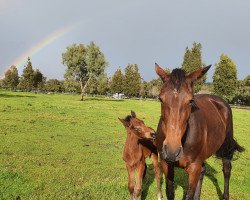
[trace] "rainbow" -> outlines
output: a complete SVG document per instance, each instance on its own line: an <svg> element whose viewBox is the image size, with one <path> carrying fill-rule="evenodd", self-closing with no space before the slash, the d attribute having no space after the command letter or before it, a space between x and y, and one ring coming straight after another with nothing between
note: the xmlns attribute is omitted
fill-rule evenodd
<svg viewBox="0 0 250 200"><path fill-rule="evenodd" d="M46 46L58 39L60 38L69 32L73 30L76 26L71 26L69 27L63 28L53 32L49 35L36 44L14 60L11 65L15 65L18 68L27 61L27 58L32 56L38 52ZM4 77L5 72L0 76L0 77Z"/></svg>

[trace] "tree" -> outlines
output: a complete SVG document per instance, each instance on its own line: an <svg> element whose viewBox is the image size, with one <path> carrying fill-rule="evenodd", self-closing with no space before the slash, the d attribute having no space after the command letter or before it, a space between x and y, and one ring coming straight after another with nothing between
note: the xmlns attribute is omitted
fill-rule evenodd
<svg viewBox="0 0 250 200"><path fill-rule="evenodd" d="M232 60L227 55L223 54L220 56L220 60L216 65L216 67L213 75L213 79L214 93L219 96L220 96L225 99L229 102L233 99L236 93L237 85L237 67Z"/></svg>
<svg viewBox="0 0 250 200"><path fill-rule="evenodd" d="M91 94L93 96L95 94L97 94L97 86L98 82L97 84L97 78L96 77L92 77L89 81L87 87L86 86L86 91L84 91L88 94Z"/></svg>
<svg viewBox="0 0 250 200"><path fill-rule="evenodd" d="M100 76L99 77L97 81L97 90L98 94L105 95L110 91L109 80L106 74L104 74Z"/></svg>
<svg viewBox="0 0 250 200"><path fill-rule="evenodd" d="M67 77L64 81L63 84L63 88L64 86L65 91L72 93L80 92L80 87L79 82L75 80L75 79L71 77Z"/></svg>
<svg viewBox="0 0 250 200"><path fill-rule="evenodd" d="M144 80L141 84L140 92L140 96L144 98L148 96L148 83L145 81Z"/></svg>
<svg viewBox="0 0 250 200"><path fill-rule="evenodd" d="M123 76L122 72L120 68L118 69L117 69L112 77L110 87L111 92L116 93L122 93L124 89L123 84L124 78L124 74Z"/></svg>
<svg viewBox="0 0 250 200"><path fill-rule="evenodd" d="M18 71L16 67L17 66L12 65L5 73L5 75L2 83L3 85L3 87L8 88L13 90L16 89L17 85L19 84L19 80Z"/></svg>
<svg viewBox="0 0 250 200"><path fill-rule="evenodd" d="M25 65L23 71L20 81L20 82L18 86L19 88L27 91L31 91L33 89L34 85L34 71L32 65L32 64L29 57L28 58L26 67Z"/></svg>
<svg viewBox="0 0 250 200"><path fill-rule="evenodd" d="M69 78L69 77L73 78L79 82L81 89L81 100L83 100L83 96L85 95L85 91L88 83L89 83L90 79L93 78L97 77L104 72L108 64L105 58L103 53L101 52L99 47L94 44L94 42L90 42L90 44L86 47L82 44L78 45L74 44L71 46L67 47L67 48L66 52L62 54L62 60L63 64L67 66L66 72L65 74L65 78Z"/></svg>
<svg viewBox="0 0 250 200"><path fill-rule="evenodd" d="M139 96L140 92L141 82L141 78L137 64L127 64L129 65L125 68L124 83L124 91L125 95L130 96Z"/></svg>
<svg viewBox="0 0 250 200"><path fill-rule="evenodd" d="M42 76L44 75L38 70L40 69L36 69L34 72L34 85L33 85L35 89L39 89L39 90L43 89L46 81L46 77Z"/></svg>
<svg viewBox="0 0 250 200"><path fill-rule="evenodd" d="M154 98L158 96L159 96L159 94L163 84L162 80L159 78L155 79L154 79L147 83L147 95L148 97L152 97ZM170 74L171 72L171 70L167 67L166 66L165 70L167 74Z"/></svg>
<svg viewBox="0 0 250 200"><path fill-rule="evenodd" d="M45 87L45 88L47 91L54 92L62 92L63 90L63 83L56 79L50 79L46 82Z"/></svg>
<svg viewBox="0 0 250 200"><path fill-rule="evenodd" d="M250 75L249 75L243 80L239 80L237 86L236 94L233 100L234 103L245 105L250 105Z"/></svg>
<svg viewBox="0 0 250 200"><path fill-rule="evenodd" d="M154 98L158 96L159 96L160 91L162 86L162 82L160 78L156 79L154 79L149 82L148 85L148 97L152 97Z"/></svg>
<svg viewBox="0 0 250 200"><path fill-rule="evenodd" d="M202 68L203 65L202 60L202 53L201 48L202 50L202 45L199 43L194 42L192 47L190 50L187 46L186 49L182 65L182 69L186 71L186 73L190 73L200 68ZM204 84L206 80L206 76L203 76L200 80L196 82L194 88L194 92L196 93L201 90L202 85Z"/></svg>

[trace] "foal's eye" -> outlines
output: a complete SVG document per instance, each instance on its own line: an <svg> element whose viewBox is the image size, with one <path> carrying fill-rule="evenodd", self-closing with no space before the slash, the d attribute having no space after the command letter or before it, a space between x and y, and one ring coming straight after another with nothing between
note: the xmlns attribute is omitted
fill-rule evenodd
<svg viewBox="0 0 250 200"><path fill-rule="evenodd" d="M140 132L140 128L135 127L134 130L138 132Z"/></svg>

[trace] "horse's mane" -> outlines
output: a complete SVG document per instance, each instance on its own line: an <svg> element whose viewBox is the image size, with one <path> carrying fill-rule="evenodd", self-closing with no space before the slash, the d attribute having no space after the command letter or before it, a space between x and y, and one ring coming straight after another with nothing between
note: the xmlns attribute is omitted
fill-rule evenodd
<svg viewBox="0 0 250 200"><path fill-rule="evenodd" d="M186 73L183 69L177 68L175 69L174 69L170 75L170 82L174 88L177 88L175 89L179 90L183 82L185 81L186 77Z"/></svg>

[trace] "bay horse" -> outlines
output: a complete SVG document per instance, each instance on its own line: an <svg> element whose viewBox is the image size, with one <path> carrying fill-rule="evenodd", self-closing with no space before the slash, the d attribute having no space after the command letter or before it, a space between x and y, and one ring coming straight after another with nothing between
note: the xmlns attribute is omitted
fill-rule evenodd
<svg viewBox="0 0 250 200"><path fill-rule="evenodd" d="M231 160L235 151L241 152L245 150L237 143L233 136L233 131L232 112L230 106L221 98L215 95L203 94L194 95L193 88L194 83L202 77L209 69L211 65L197 70L187 75L183 69L174 69L171 74L167 74L156 62L155 67L155 71L163 81L163 85L160 92L159 97L161 104L161 116L158 124L156 141L161 163L166 180L166 194L168 199L174 199L174 166L183 168L188 174L188 188L186 196L186 200L195 199L199 199L200 195L202 182L205 171L204 161L215 153L217 158L222 158L224 179L224 188L223 199L229 199L229 182L231 171Z"/></svg>
<svg viewBox="0 0 250 200"><path fill-rule="evenodd" d="M124 119L118 118L122 123L126 129L127 135L123 153L123 159L126 163L126 167L128 172L128 189L130 193L130 200L137 199L141 198L142 185L142 181L145 176L147 167L145 160L147 157L151 157L153 163L155 176L156 178L158 194L158 200L162 200L162 195L160 185L161 174L160 169L158 163L158 154L156 146L154 140L156 136L155 131L151 128L146 126L143 121L137 118L135 112L131 110L131 115L129 115ZM135 185L134 175L137 170L137 179Z"/></svg>

